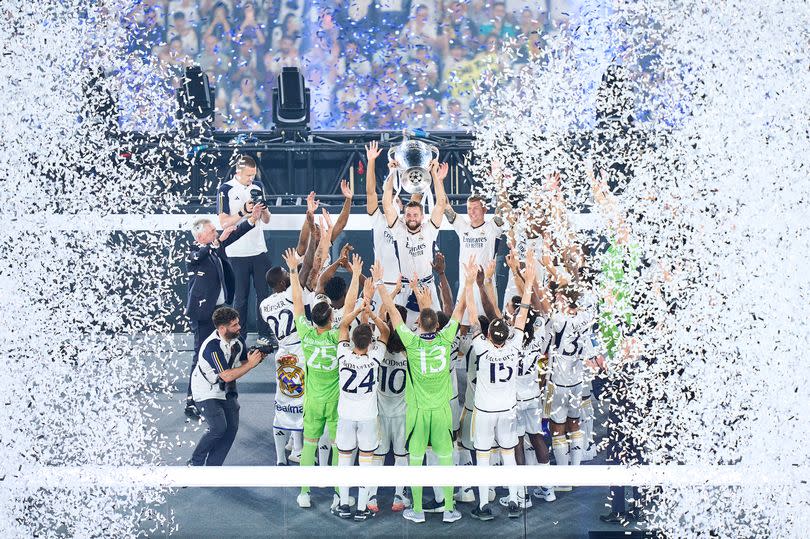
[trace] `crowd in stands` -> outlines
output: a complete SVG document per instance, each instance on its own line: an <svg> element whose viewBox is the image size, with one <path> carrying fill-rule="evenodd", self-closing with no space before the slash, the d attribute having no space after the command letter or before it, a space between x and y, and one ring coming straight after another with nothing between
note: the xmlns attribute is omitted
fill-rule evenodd
<svg viewBox="0 0 810 539"><path fill-rule="evenodd" d="M504 62L522 62L543 47L544 37L568 17L571 0L508 1L470 0L333 0L327 3L314 0L221 0L144 0L125 17L130 39L129 52L148 62L155 62L176 88L186 65L200 64L216 87L216 128L224 130L258 130L272 127L271 95L282 67L293 66L302 69L312 96L312 127L319 129L397 129L403 127L430 129L458 129L469 125L474 104L474 86L486 68L505 68ZM511 54L502 54L503 47L512 48Z"/></svg>

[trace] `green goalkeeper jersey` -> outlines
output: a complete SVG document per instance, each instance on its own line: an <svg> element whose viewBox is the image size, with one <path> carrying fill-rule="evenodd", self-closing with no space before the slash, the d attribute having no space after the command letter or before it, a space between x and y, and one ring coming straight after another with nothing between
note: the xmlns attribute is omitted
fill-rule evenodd
<svg viewBox="0 0 810 539"><path fill-rule="evenodd" d="M406 405L410 407L427 410L436 409L447 406L452 396L452 389L450 374L451 349L459 326L456 320L451 319L449 323L440 331L436 334L419 336L407 328L404 324L400 324L396 329L406 350L407 360L407 366Z"/></svg>
<svg viewBox="0 0 810 539"><path fill-rule="evenodd" d="M322 402L337 402L339 398L339 376L337 354L337 346L339 339L338 330L334 329L319 334L314 326L301 314L295 320L295 327L301 342L305 362L305 386L304 397L306 401L312 399Z"/></svg>

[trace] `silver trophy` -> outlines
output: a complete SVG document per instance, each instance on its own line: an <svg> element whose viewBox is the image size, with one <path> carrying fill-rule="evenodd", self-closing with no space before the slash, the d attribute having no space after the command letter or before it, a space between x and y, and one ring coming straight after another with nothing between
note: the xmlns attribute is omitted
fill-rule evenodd
<svg viewBox="0 0 810 539"><path fill-rule="evenodd" d="M391 147L388 152L389 161L395 161L397 165L397 171L401 187L405 191L412 194L421 193L428 191L432 182L432 177L430 173L430 164L432 160L438 158L439 151L436 146L421 141L406 138L401 144Z"/></svg>

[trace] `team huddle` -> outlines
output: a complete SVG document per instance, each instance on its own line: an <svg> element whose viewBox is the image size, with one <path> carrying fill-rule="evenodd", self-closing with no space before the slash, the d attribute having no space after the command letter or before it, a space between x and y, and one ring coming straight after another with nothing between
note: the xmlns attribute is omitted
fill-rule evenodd
<svg viewBox="0 0 810 539"><path fill-rule="evenodd" d="M403 205L396 193L392 175L385 181L381 208L374 180L374 162L381 152L375 142L368 145L367 210L373 224L374 262L365 276L362 261L346 244L335 261L330 260L333 224L324 209L316 222L317 202L313 193L307 198L307 216L299 245L284 252L285 267L272 267L266 276L271 295L261 302L260 313L279 345L274 355L277 380L273 426L278 465L297 460L303 466L334 464L345 466L381 466L392 451L394 465L478 465L549 465L549 451L544 438L544 418L549 422L556 465L575 465L594 457L590 379L602 363L595 329L595 302L580 283L583 256L573 246L560 247L540 223L531 223L522 239L516 236L514 211L506 215L498 201L495 213L489 220L484 198L469 197L466 216L454 213L442 186L449 167L434 161L431 171L436 202L426 216L419 194ZM494 489L489 485L433 487L434 498L423 503L422 486L396 487L390 508L413 522L424 522L426 512L441 512L445 523L462 518L454 503L478 501L470 515L481 520L493 520ZM338 486L331 509L338 517L364 521L382 507L375 488L359 488L356 506L347 486ZM444 219L448 220L460 240L458 293L454 295L445 274L445 259L434 247ZM509 281L501 309L495 279L497 243L505 236L509 244ZM516 486L508 486L508 495L498 501L515 518L532 505L531 496ZM533 496L551 502L564 486L546 485L533 490ZM303 486L297 500L300 507L311 507L309 488ZM348 284L336 273L341 267L352 274ZM459 378L466 380L466 390L460 395ZM561 210L550 197L552 214Z"/></svg>

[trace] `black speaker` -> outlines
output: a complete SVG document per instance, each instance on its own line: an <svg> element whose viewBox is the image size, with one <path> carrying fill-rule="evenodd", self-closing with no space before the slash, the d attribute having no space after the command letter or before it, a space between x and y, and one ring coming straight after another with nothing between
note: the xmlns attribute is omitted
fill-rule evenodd
<svg viewBox="0 0 810 539"><path fill-rule="evenodd" d="M273 91L272 101L273 111L273 120L276 128L307 128L310 121L310 90L305 87L304 78L297 67L284 67L278 77L277 86Z"/></svg>
<svg viewBox="0 0 810 539"><path fill-rule="evenodd" d="M178 104L181 112L189 114L199 119L213 118L214 110L215 93L209 82L207 74L203 72L200 66L194 65L185 68L183 81L181 86L177 91Z"/></svg>

